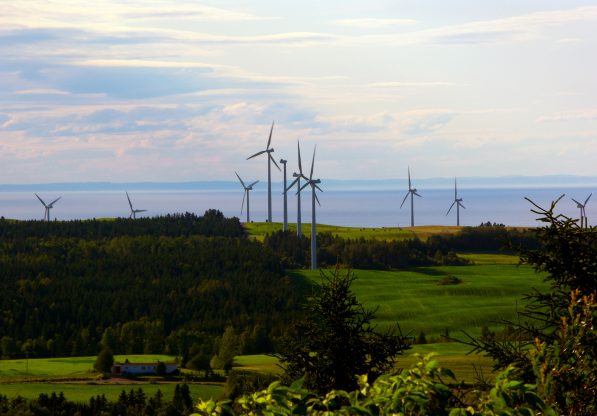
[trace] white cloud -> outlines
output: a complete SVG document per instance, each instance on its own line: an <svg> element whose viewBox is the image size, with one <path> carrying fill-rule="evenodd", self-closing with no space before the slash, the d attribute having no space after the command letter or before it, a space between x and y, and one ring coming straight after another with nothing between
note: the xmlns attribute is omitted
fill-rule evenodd
<svg viewBox="0 0 597 416"><path fill-rule="evenodd" d="M357 18L353 19L340 19L329 22L334 25L341 26L345 26L359 28L381 28L399 26L412 25L417 23L417 21L413 19L379 18Z"/></svg>
<svg viewBox="0 0 597 416"><path fill-rule="evenodd" d="M567 111L549 115L539 117L537 121L541 123L548 122L557 122L576 121L597 120L597 108L591 108L587 109L584 109Z"/></svg>
<svg viewBox="0 0 597 416"><path fill-rule="evenodd" d="M378 82L370 84L371 87L380 88L399 88L422 87L433 87L454 86L455 84L450 82L438 81L422 81L418 82L400 81L389 81L387 82Z"/></svg>

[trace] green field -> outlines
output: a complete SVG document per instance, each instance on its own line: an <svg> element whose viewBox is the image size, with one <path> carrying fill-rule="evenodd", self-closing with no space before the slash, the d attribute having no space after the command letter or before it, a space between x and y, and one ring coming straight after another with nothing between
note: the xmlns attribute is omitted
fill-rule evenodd
<svg viewBox="0 0 597 416"><path fill-rule="evenodd" d="M19 396L30 399L35 399L42 393L49 394L63 392L67 399L76 402L87 402L91 397L104 394L109 401L116 401L123 390L127 392L132 389L136 389L141 388L148 397L154 396L158 389L164 394L164 400L171 400L173 396L176 383L148 384L92 384L88 383L30 383L8 384L0 384L0 392L9 397L14 397ZM218 384L188 384L193 401L200 399L219 398L223 392L223 386Z"/></svg>
<svg viewBox="0 0 597 416"><path fill-rule="evenodd" d="M0 383L9 380L58 378L63 379L71 378L76 379L87 379L96 377L100 374L94 371L93 366L97 357L93 356L77 357L53 358L0 360ZM158 361L169 362L173 362L175 357L166 355L116 355L114 360L123 362L127 359L131 362L154 362Z"/></svg>
<svg viewBox="0 0 597 416"><path fill-rule="evenodd" d="M345 227L321 224L317 224L317 233L327 232L346 239L354 239L362 237L368 239L374 239L388 241L409 239L415 237L425 240L430 235L439 234L443 235L454 234L460 231L462 227L450 226L426 226L406 227L402 228L398 227L369 228L349 227ZM253 223L244 223L244 226L247 230L250 236L261 241L266 234L282 230L282 223L251 222ZM310 223L303 223L301 227L304 235L310 235L311 229ZM289 224L289 228L290 232L296 232L296 224Z"/></svg>
<svg viewBox="0 0 597 416"><path fill-rule="evenodd" d="M458 336L462 329L477 337L485 324L494 330L502 330L501 326L493 323L502 319L515 319L516 309L522 305L522 296L534 287L543 289L547 287L540 276L529 266L519 266L507 263L507 259L502 259L505 264L490 264L462 266L421 267L402 271L353 270L357 279L353 283L352 289L360 302L370 309L378 308L376 323L383 326L399 323L404 333L409 333L415 336L422 330L428 337L439 337L447 328L451 336ZM319 271L297 270L290 274L296 277L303 277L315 282L321 282ZM440 278L451 275L461 278L464 283L455 285L437 285Z"/></svg>

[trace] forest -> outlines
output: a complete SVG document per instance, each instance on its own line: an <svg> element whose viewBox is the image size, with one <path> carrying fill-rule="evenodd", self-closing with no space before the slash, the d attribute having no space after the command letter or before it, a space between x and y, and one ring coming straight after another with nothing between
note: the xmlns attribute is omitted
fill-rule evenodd
<svg viewBox="0 0 597 416"><path fill-rule="evenodd" d="M95 355L101 347L107 347L115 353L166 353L181 356L184 364L194 357L196 362L218 353L219 343L226 331L232 330L240 342L239 353L271 353L290 322L299 317L306 290L305 283L286 276L286 269L308 267L310 255L310 241L308 237L297 238L294 234L279 232L267 235L263 243L248 238L237 218L226 218L217 210L208 210L202 217L187 213L153 218L73 221L13 221L0 219L0 334L0 355L5 358ZM469 263L454 253L456 249L496 250L510 240L534 244L528 233L508 230L504 227L485 226L466 229L458 236L431 238L426 242L416 239L389 242L360 239L344 239L324 233L318 235L318 257L323 268L340 263L355 268L389 269L441 264L462 265Z"/></svg>

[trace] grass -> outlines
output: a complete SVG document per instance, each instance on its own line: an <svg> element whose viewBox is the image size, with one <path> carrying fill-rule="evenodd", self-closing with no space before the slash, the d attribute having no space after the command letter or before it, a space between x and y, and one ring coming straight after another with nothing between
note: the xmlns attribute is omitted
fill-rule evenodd
<svg viewBox="0 0 597 416"><path fill-rule="evenodd" d="M85 357L45 358L33 359L28 359L0 360L0 383L8 380L25 379L58 378L74 378L78 379L87 378L95 378L98 374L93 368L96 356L88 356ZM172 362L175 357L166 355L116 355L114 360L123 362L127 359L131 362L154 362L158 361L168 362Z"/></svg>
<svg viewBox="0 0 597 416"><path fill-rule="evenodd" d="M458 253L458 256L473 261L477 265L500 264L518 265L520 256L508 254L494 253Z"/></svg>
<svg viewBox="0 0 597 416"><path fill-rule="evenodd" d="M399 323L404 333L409 333L415 337L421 330L429 337L437 338L448 330L451 336L458 335L462 329L474 336L480 335L481 326L488 325L493 331L503 329L496 321L515 318L517 306L522 306L522 295L534 288L547 288L541 277L537 275L531 267L508 264L501 264L497 262L492 264L461 266L423 267L402 271L353 270L357 279L353 283L352 288L358 299L368 309L377 309L376 323L383 327ZM320 283L321 279L318 271L296 270L292 275ZM438 280L450 275L460 278L464 283L456 285L437 285Z"/></svg>
<svg viewBox="0 0 597 416"><path fill-rule="evenodd" d="M433 352L442 366L450 369L454 372L457 379L470 383L477 381L478 373L482 373L486 377L490 379L492 376L492 367L493 363L491 358L485 357L478 354L468 354L471 348L463 344L455 343L434 343L436 344L413 345L411 349L405 352L403 356L398 357L397 362L397 369L408 368L418 360L415 354L425 355ZM270 373L277 374L281 372L281 368L277 365L278 360L272 356L262 355L246 355L235 357L235 369L240 369L262 373Z"/></svg>
<svg viewBox="0 0 597 416"><path fill-rule="evenodd" d="M368 239L375 239L387 241L402 240L417 237L425 241L428 236L439 234L445 235L454 234L460 231L462 227L450 226L432 226L398 227L368 228L358 227L345 227L321 224L317 224L317 232L328 232L334 235L347 239L354 239L362 237ZM253 222L244 224L250 236L260 241L264 239L265 235L282 229L282 223ZM302 228L303 234L310 235L311 229L310 223L303 223ZM289 228L290 232L296 232L296 224L289 224Z"/></svg>
<svg viewBox="0 0 597 416"><path fill-rule="evenodd" d="M0 391L8 397L13 397L20 396L24 398L33 399L37 398L41 393L49 394L63 392L67 400L78 402L87 402L91 397L104 394L109 401L116 401L121 393L124 389L127 393L132 389L142 388L147 397L153 396L159 388L164 395L164 400L171 400L173 396L176 383L158 384L106 384L72 383L18 383L16 384L0 384ZM223 392L223 386L216 384L188 384L193 402L199 399L220 398Z"/></svg>

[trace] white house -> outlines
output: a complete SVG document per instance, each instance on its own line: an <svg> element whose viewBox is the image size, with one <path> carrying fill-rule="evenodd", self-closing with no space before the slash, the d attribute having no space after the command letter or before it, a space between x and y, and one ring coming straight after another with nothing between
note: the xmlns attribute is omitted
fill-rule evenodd
<svg viewBox="0 0 597 416"><path fill-rule="evenodd" d="M125 363L115 362L111 369L111 373L116 376L121 375L140 375L157 374L157 369L158 363ZM170 374L174 372L178 369L178 363L164 363L165 367L165 374Z"/></svg>

